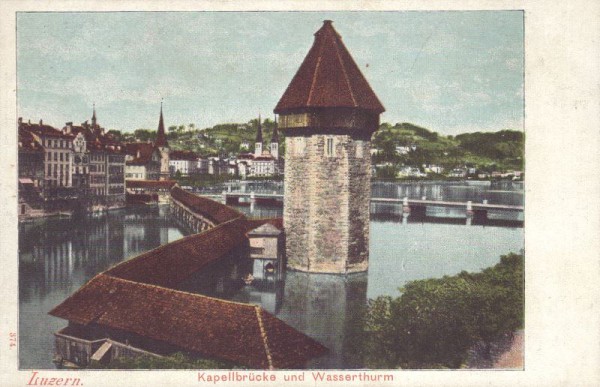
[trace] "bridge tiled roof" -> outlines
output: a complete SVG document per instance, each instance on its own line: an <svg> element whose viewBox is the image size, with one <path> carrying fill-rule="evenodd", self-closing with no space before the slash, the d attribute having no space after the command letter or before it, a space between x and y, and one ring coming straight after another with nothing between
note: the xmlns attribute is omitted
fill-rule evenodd
<svg viewBox="0 0 600 387"><path fill-rule="evenodd" d="M168 287L176 287L195 273L226 256L237 248L241 247L246 241L244 234L247 230L244 218L241 217L233 221L222 224L198 234L193 234L170 243L156 248L115 266L105 273L113 276L133 281Z"/></svg>
<svg viewBox="0 0 600 387"><path fill-rule="evenodd" d="M176 183L176 181L172 180L125 180L126 186L128 188L133 188L154 189L171 189Z"/></svg>
<svg viewBox="0 0 600 387"><path fill-rule="evenodd" d="M210 199L193 194L182 189L178 186L174 186L171 190L171 194L172 198L180 202L194 212L206 217L217 224L223 223L242 216L242 213L230 207Z"/></svg>
<svg viewBox="0 0 600 387"><path fill-rule="evenodd" d="M210 357L229 361L252 368L300 368L309 359L324 354L327 350L321 344L290 327L257 306L232 302L117 278L103 272L95 277L61 304L51 311L51 315L84 325L93 323L129 332L163 342Z"/></svg>

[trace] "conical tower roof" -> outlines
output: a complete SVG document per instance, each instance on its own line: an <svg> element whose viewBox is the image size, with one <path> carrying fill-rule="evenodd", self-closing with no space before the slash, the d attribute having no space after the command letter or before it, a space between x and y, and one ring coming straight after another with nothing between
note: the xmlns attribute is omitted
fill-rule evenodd
<svg viewBox="0 0 600 387"><path fill-rule="evenodd" d="M156 146L161 147L168 147L168 144L165 132L163 117L162 105L161 101L160 115L158 129L157 138L155 144Z"/></svg>
<svg viewBox="0 0 600 387"><path fill-rule="evenodd" d="M302 64L275 108L274 112L280 114L298 109L311 108L322 108L345 107L363 109L378 113L382 113L385 109L377 97L343 43L341 37L334 29L330 20L325 20L323 25L315 34L314 42Z"/></svg>

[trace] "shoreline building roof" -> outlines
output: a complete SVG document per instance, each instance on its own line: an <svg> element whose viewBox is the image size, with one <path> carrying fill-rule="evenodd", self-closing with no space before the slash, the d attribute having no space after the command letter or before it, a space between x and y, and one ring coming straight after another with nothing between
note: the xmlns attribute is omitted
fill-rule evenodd
<svg viewBox="0 0 600 387"><path fill-rule="evenodd" d="M295 111L301 111L307 108L355 108L367 110L376 113L383 113L385 109L377 97L342 41L341 37L333 27L331 20L325 20L323 25L315 34L314 43L274 110L278 114L283 114Z"/></svg>

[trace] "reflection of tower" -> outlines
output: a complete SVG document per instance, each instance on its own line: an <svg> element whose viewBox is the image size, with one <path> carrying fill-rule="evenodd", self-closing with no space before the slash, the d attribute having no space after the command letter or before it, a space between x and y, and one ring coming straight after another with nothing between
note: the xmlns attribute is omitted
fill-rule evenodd
<svg viewBox="0 0 600 387"><path fill-rule="evenodd" d="M358 344L358 333L362 327L361 315L366 306L367 278L366 273L359 273L347 276L316 274L296 272L288 272L285 281L285 298L283 306L277 317L288 323L292 326L320 342L330 350L329 354L321 358L313 360L308 368L360 368L362 365L358 356L359 351L353 346Z"/></svg>
<svg viewBox="0 0 600 387"><path fill-rule="evenodd" d="M284 215L288 264L293 269L311 272L344 273L364 271L368 268L370 184L371 169L370 150L370 138L379 125L379 115L384 109L349 53L330 21L325 21L323 27L316 33L312 47L274 110L279 116L279 126L286 136Z"/></svg>
<svg viewBox="0 0 600 387"><path fill-rule="evenodd" d="M156 140L155 145L158 149L160 153L161 160L160 165L160 180L168 180L170 175L169 172L169 157L170 149L167 140L165 132L163 117L162 103L161 101L160 115L157 136Z"/></svg>
<svg viewBox="0 0 600 387"><path fill-rule="evenodd" d="M262 155L263 138L262 137L262 128L261 117L259 113L258 122L258 126L256 138L255 143L255 150L254 155L258 157Z"/></svg>

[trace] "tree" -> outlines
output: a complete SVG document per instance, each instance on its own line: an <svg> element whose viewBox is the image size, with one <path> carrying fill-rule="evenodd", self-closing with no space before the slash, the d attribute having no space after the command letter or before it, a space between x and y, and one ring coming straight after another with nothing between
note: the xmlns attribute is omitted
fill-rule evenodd
<svg viewBox="0 0 600 387"><path fill-rule="evenodd" d="M182 353L178 352L169 356L159 357L144 355L133 358L127 357L122 357L111 360L108 364L104 364L93 361L88 368L97 369L220 369L241 368L239 367L232 367L232 365L219 361L207 359L194 359Z"/></svg>
<svg viewBox="0 0 600 387"><path fill-rule="evenodd" d="M459 368L466 362L469 349L480 341L489 348L490 343L505 334L513 332L523 325L524 292L523 271L523 255L511 254L501 257L500 263L477 274L463 272L455 276L446 276L442 278L413 281L406 284L399 298L381 297L369 302L369 308L364 321L364 354L366 365L372 368Z"/></svg>

